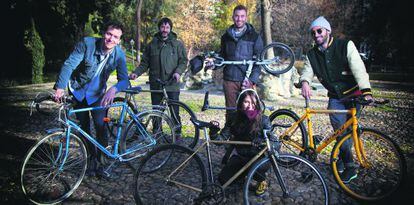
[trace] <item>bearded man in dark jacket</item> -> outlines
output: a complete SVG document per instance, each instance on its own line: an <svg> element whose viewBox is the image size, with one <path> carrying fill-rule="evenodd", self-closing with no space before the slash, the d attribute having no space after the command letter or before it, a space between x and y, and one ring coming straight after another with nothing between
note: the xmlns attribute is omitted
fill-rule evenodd
<svg viewBox="0 0 414 205"><path fill-rule="evenodd" d="M261 36L257 33L252 25L247 23L247 9L244 5L239 5L234 8L232 17L234 24L228 28L221 38L221 51L220 55L227 61L234 61L251 60L255 57L259 57L260 53L263 48L263 42ZM261 70L260 66L253 66L252 70L248 72L248 65L226 65L223 72L223 87L226 107L236 107L236 101L237 97L242 90L249 88L255 88L255 85L258 83ZM234 111L228 110L226 112L226 123L221 132L221 136L225 138L229 138L229 126L231 123L231 119Z"/></svg>

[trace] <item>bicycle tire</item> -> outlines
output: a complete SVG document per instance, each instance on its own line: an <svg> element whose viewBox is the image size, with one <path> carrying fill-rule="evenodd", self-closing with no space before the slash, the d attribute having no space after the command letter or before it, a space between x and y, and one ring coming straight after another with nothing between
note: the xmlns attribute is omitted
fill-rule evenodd
<svg viewBox="0 0 414 205"><path fill-rule="evenodd" d="M249 171L243 189L243 199L245 205L252 204L322 204L329 205L329 191L325 181L319 170L309 161L302 157L289 154L279 154L278 156L272 155L275 160L268 157L266 157L255 163ZM266 170L266 165L270 168L266 171L265 179L268 184L268 190L261 196L257 196L251 188L256 187L254 177L261 174L257 171L260 169ZM272 161L298 161L292 165L277 165L280 163L273 164ZM278 175L284 181L284 185L289 192L289 194L285 194L282 190L280 180L278 180ZM312 196L310 197L306 197L306 201L304 201L303 192Z"/></svg>
<svg viewBox="0 0 414 205"><path fill-rule="evenodd" d="M66 132L57 132L52 134L48 135L41 139L29 150L24 159L21 170L21 187L28 200L36 204L56 204L68 198L81 183L85 174L87 166L87 150L80 138L73 134L70 135L69 155L67 156L63 170L59 170L60 164L62 163L66 149Z"/></svg>
<svg viewBox="0 0 414 205"><path fill-rule="evenodd" d="M156 145L158 145L175 142L175 133L173 132L174 128L173 124L168 116L164 113L160 111L156 110L147 110L136 115L138 122L132 120L128 123L127 128L124 133L121 137L120 144L120 154L126 153L130 149L137 149L137 146L144 146L150 143L149 139L142 136L148 134L156 140ZM138 168L140 159L151 150L155 146L150 146L145 148L142 148L129 154L123 155L123 159L129 159L128 163L130 167L136 170ZM147 133L142 133L141 128L145 129Z"/></svg>
<svg viewBox="0 0 414 205"><path fill-rule="evenodd" d="M176 117L174 113L170 113L171 118L174 124L177 138L177 143L181 143L180 144L190 148L194 148L197 144L199 140L199 130L193 123L190 119L192 118L196 119L196 116L192 110L184 103L180 101L170 100L169 99L168 104L170 108L169 110L173 110L173 106L178 106L179 110L179 114L178 118Z"/></svg>
<svg viewBox="0 0 414 205"><path fill-rule="evenodd" d="M295 57L293 52L291 48L285 44L278 42L274 42L264 47L260 55L260 60L261 62L266 61L270 61L273 63L265 64L261 64L262 68L268 73L272 75L279 75L288 72L293 66L295 61Z"/></svg>
<svg viewBox="0 0 414 205"><path fill-rule="evenodd" d="M176 173L172 175L170 179L178 181L185 184L193 186L200 190L203 190L207 182L207 173L200 157L187 147L175 144L168 144L159 146L152 150L144 159L141 165L138 169L134 177L134 195L135 203L139 205L146 204L193 204L194 200L199 196L200 192L187 188L181 187L171 181L167 181L167 177L185 161L191 156L192 156ZM169 160L161 167L155 171L151 172L141 172L148 166L153 167L152 163L157 163L158 158L162 160L166 158L165 154L169 156Z"/></svg>
<svg viewBox="0 0 414 205"><path fill-rule="evenodd" d="M352 134L350 133L336 142L331 154L331 167L335 180L342 189L352 197L358 200L365 201L377 201L389 198L399 189L406 176L406 162L401 150L395 142L388 136L376 130L367 128L361 128L360 133L358 138L363 144L364 155L371 167L364 167L357 161L354 145L351 150L358 172L357 177L348 183L344 183L341 179L338 169L338 160L340 149L344 142L348 139L352 140Z"/></svg>
<svg viewBox="0 0 414 205"><path fill-rule="evenodd" d="M297 127L292 131L290 136L283 136L284 132L292 126L296 122L300 119L298 115L290 110L284 109L280 109L273 112L269 117L271 124L274 126L273 131L273 135L278 136L281 144L281 147L279 152L284 153L290 153L296 155L303 155L303 152L291 145L290 146L290 142L296 144L303 148L305 148L308 144L307 132L305 126L303 122L299 123Z"/></svg>

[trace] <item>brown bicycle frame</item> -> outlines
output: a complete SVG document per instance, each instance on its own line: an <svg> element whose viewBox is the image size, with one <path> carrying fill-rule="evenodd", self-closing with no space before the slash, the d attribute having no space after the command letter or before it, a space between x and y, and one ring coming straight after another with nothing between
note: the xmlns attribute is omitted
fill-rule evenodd
<svg viewBox="0 0 414 205"><path fill-rule="evenodd" d="M206 135L206 141L201 145L183 162L167 176L167 181L193 190L195 191L202 192L202 190L176 181L171 179L171 176L175 173L187 163L194 155L200 151L201 151L205 146L207 151L208 165L208 169L210 172L209 174L211 178L210 177L210 182L213 182L213 176L214 176L212 172L213 171L211 163L210 147L210 143L215 144L220 144L243 145L252 145L252 143L247 141L226 141L214 140L210 140L208 135ZM222 186L224 190L227 187L235 180L255 162L267 151L271 149L271 144L268 138L266 136L266 142L265 140L266 145L263 149L250 160L236 173ZM206 128L204 128L204 133L207 133ZM276 162L276 167L278 166Z"/></svg>

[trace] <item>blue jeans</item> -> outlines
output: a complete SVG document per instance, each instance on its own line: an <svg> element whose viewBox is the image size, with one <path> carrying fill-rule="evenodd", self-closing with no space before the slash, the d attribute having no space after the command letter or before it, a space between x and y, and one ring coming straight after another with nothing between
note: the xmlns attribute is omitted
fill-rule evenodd
<svg viewBox="0 0 414 205"><path fill-rule="evenodd" d="M99 143L104 147L108 147L108 142L107 129L105 128L105 124L103 120L106 115L106 109L98 109L98 110L79 112L76 113L76 116L82 129L90 135L92 136L91 133L90 121L91 119L90 115L92 115L92 119L94 123L96 134L96 138ZM88 151L91 156L91 162L93 161L101 163L104 163L104 154L93 145L89 140L85 140ZM90 105L86 102L86 98L82 101L78 101L74 98L76 101L74 109L78 109L99 106L102 98L95 102Z"/></svg>
<svg viewBox="0 0 414 205"><path fill-rule="evenodd" d="M351 138L347 140L346 140L343 145L342 145L340 150L339 159L343 162L345 167L348 167L353 166L354 163L352 154L351 149L353 145L353 142ZM340 128L351 116L347 114L336 113L334 114L329 114L331 124L334 130L336 130ZM352 104L348 103L344 103L338 99L333 98L329 98L328 107L329 110L346 110L350 108ZM357 115L359 118L359 112L362 106L358 105L357 106ZM344 134L338 138L338 140L345 136ZM352 131L352 129L347 129L349 130L345 131L347 133L348 131Z"/></svg>

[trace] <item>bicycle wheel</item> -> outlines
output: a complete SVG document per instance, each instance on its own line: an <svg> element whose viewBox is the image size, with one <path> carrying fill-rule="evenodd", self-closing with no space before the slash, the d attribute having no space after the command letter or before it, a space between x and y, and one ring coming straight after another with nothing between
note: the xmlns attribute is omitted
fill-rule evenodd
<svg viewBox="0 0 414 205"><path fill-rule="evenodd" d="M203 163L201 159L197 154L193 155L194 152L188 148L177 144L169 144L160 146L151 151L144 159L137 171L134 178L135 184L134 196L136 204L194 204L194 201L199 195L205 186L207 181L207 174ZM159 165L159 160L163 160L168 157L170 159L154 172L142 172L149 167L154 167L154 164Z"/></svg>
<svg viewBox="0 0 414 205"><path fill-rule="evenodd" d="M53 204L58 203L69 197L80 184L85 174L87 163L87 152L85 146L80 139L80 138L71 133L69 146L67 143L66 132L56 132L43 138L33 146L25 156L21 171L21 185L23 192L32 203L39 204ZM62 170L60 167L63 162L65 163ZM64 155L68 149L68 156Z"/></svg>
<svg viewBox="0 0 414 205"><path fill-rule="evenodd" d="M116 125L120 123L119 121L122 109L122 107L121 106L117 106L115 107L109 107L106 111L106 117L110 119L110 121L106 123L105 123L108 130L111 136L114 138L117 136L117 132ZM137 112L132 102L128 100L127 103L128 107L136 114ZM123 103L124 101L124 97L115 97L113 101L113 103ZM126 124L131 120L131 117L128 115L126 115L124 121L121 123Z"/></svg>
<svg viewBox="0 0 414 205"><path fill-rule="evenodd" d="M269 118L271 122L274 127L273 132L275 136L278 136L280 141L282 145L279 152L284 153L290 153L296 155L301 155L302 153L298 148L293 146L294 145L304 148L307 146L308 142L307 138L307 134L305 126L302 122L297 125L290 133L285 133L289 128L293 126L295 122L299 121L300 118L293 111L285 109L279 109L272 113Z"/></svg>
<svg viewBox="0 0 414 205"><path fill-rule="evenodd" d="M36 110L40 113L44 115L50 116L55 115L57 116L58 114L59 109L60 105L53 100L51 93L42 93L37 96L36 97L33 102Z"/></svg>
<svg viewBox="0 0 414 205"><path fill-rule="evenodd" d="M261 65L267 73L271 74L272 75L277 75L282 74L290 70L293 66L295 61L295 57L293 52L290 47L282 43L276 42L265 46L261 53L260 58Z"/></svg>
<svg viewBox="0 0 414 205"><path fill-rule="evenodd" d="M357 177L348 183L344 183L341 179L338 170L338 159L341 147L346 140L352 138L352 134L348 134L336 143L331 155L331 165L335 180L348 194L356 199L370 201L375 201L384 199L391 196L401 186L406 174L406 163L401 151L397 144L390 138L386 135L376 130L366 128L362 128L358 137L361 144L360 148L364 154L362 155L369 167L365 167L361 165L357 158L354 146L352 146L351 151L354 159L355 167L357 170Z"/></svg>
<svg viewBox="0 0 414 205"><path fill-rule="evenodd" d="M262 159L254 164L250 170L244 185L243 190L244 204L325 204L329 204L329 196L328 189L323 177L318 169L309 161L299 156L287 154L281 154L278 156L272 155L271 158L267 157ZM259 183L264 180L267 184L267 190L260 196L256 195L255 190ZM274 163L272 163L277 161L298 161L293 165ZM284 192L282 187L286 188L286 192Z"/></svg>
<svg viewBox="0 0 414 205"><path fill-rule="evenodd" d="M144 156L147 152L153 148L153 146L146 146L151 142L149 136L156 140L157 145L175 142L175 136L173 124L170 119L167 115L157 110L148 110L143 112L142 112L137 115L138 122L132 120L127 127L126 131L122 136L120 142L120 153L123 154L128 152L132 153L123 155L123 159L129 159L128 163L132 168L137 169L139 165L139 158Z"/></svg>
<svg viewBox="0 0 414 205"><path fill-rule="evenodd" d="M172 111L174 107L178 107L178 116L174 113L170 113L170 115L174 124L174 128L177 138L177 142L180 144L190 148L194 148L197 144L199 139L199 129L192 123L190 119L192 118L196 118L196 117L193 111L185 104L179 101L169 100L168 102L169 106L169 110Z"/></svg>

